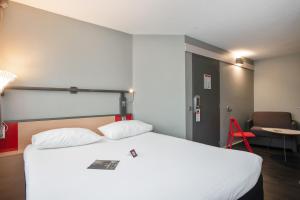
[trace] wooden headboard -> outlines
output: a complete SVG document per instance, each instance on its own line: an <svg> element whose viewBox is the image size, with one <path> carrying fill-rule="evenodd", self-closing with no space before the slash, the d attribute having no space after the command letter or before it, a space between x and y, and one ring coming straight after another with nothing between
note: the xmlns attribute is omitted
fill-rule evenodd
<svg viewBox="0 0 300 200"><path fill-rule="evenodd" d="M90 129L99 134L102 135L97 129L97 127L116 121L114 116L106 116L104 117L82 118L68 119L56 120L38 121L24 122L20 122L18 125L18 130L19 134L18 141L18 149L19 151L23 151L27 145L31 144L31 139L32 135L36 134L42 131L51 130L49 129L66 128L76 128L74 127L86 128Z"/></svg>
<svg viewBox="0 0 300 200"><path fill-rule="evenodd" d="M9 127L8 131L4 140L0 141L0 156L2 155L19 154L23 152L27 145L31 144L31 136L40 132L52 129L63 128L76 128L74 127L87 128L101 135L103 134L97 129L100 126L119 120L121 116L115 115L109 116L102 116L84 117L66 118L43 120L35 120L16 122L7 122ZM126 119L131 119L132 115L130 114L126 116Z"/></svg>

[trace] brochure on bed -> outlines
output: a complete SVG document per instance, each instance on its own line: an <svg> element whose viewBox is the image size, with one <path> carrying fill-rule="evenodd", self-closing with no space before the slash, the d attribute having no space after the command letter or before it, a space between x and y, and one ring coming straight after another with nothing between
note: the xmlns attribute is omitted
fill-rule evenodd
<svg viewBox="0 0 300 200"><path fill-rule="evenodd" d="M115 170L119 162L120 161L114 160L97 160L93 162L88 168L89 169L95 169L110 170Z"/></svg>

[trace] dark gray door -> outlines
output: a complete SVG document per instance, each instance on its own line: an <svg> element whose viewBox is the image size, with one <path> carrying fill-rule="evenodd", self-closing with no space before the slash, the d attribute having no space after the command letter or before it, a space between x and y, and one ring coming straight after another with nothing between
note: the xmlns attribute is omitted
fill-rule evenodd
<svg viewBox="0 0 300 200"><path fill-rule="evenodd" d="M193 90L193 141L200 142L206 144L215 146L219 146L220 132L220 112L219 108L220 102L220 92L219 61L205 57L193 54L192 58ZM200 122L197 118L195 112L196 104L194 100L194 96L200 97L199 105L200 113Z"/></svg>

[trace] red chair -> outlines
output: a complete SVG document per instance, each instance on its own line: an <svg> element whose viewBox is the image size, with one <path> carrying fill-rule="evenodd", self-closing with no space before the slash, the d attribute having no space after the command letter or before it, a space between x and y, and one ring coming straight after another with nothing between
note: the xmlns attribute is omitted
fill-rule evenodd
<svg viewBox="0 0 300 200"><path fill-rule="evenodd" d="M230 124L228 136L227 143L227 148L233 149L232 148L232 144L234 137L241 138L242 138L244 143L246 147L249 152L253 153L253 150L250 145L247 139L248 138L252 138L256 135L251 132L244 132L241 128L238 122L235 118L231 117L230 118Z"/></svg>

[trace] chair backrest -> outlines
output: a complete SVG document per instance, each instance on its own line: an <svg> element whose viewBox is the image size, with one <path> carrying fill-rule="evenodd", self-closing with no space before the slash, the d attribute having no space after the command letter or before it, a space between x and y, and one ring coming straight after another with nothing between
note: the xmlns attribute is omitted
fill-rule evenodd
<svg viewBox="0 0 300 200"><path fill-rule="evenodd" d="M241 132L243 135L243 131L240 126L238 122L234 117L230 117L230 124L229 131L232 136L234 133L235 132Z"/></svg>

